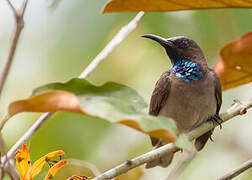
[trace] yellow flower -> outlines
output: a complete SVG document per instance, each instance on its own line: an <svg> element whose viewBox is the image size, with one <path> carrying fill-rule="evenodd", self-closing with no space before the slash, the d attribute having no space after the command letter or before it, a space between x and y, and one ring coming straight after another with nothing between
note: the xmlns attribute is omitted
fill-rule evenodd
<svg viewBox="0 0 252 180"><path fill-rule="evenodd" d="M28 175L31 168L31 161L29 153L29 149L27 145L23 143L22 146L21 150L17 150L16 155L16 165L20 175L20 180L26 180L28 179Z"/></svg>
<svg viewBox="0 0 252 180"><path fill-rule="evenodd" d="M52 166L48 172L44 180L48 180L52 179L52 178L56 173L59 169L67 163L65 160L62 160Z"/></svg>
<svg viewBox="0 0 252 180"><path fill-rule="evenodd" d="M20 175L20 180L33 180L39 173L46 164L47 164L51 167L48 173L49 174L50 172L53 176L56 173L59 168L60 168L67 163L65 162L67 161L61 160L63 157L65 153L62 151L61 150L52 152L47 154L39 159L31 166L31 161L29 151L29 147L25 144L23 142L21 150L17 150L16 155L16 165ZM56 157L60 157L60 161L54 161L50 159L54 158Z"/></svg>
<svg viewBox="0 0 252 180"><path fill-rule="evenodd" d="M85 176L76 175L72 175L71 177L66 180L76 180L74 179L79 180L86 180L91 179L89 177Z"/></svg>

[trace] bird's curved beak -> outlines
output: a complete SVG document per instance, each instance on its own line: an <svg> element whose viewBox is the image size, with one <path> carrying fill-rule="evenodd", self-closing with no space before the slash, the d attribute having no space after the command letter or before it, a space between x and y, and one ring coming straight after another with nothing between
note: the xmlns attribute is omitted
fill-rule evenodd
<svg viewBox="0 0 252 180"><path fill-rule="evenodd" d="M169 39L166 39L162 37L156 35L146 34L148 35L143 35L140 37L148 38L153 40L157 42L161 45L163 46L166 51L167 54L172 62L173 63L179 60L180 58L179 53L178 55L177 49L173 42Z"/></svg>
<svg viewBox="0 0 252 180"><path fill-rule="evenodd" d="M172 48L174 46L172 42L173 41L170 41L162 37L155 35L149 34L145 34L147 35L143 35L140 37L148 38L153 40L157 42L165 48L170 48L168 47Z"/></svg>

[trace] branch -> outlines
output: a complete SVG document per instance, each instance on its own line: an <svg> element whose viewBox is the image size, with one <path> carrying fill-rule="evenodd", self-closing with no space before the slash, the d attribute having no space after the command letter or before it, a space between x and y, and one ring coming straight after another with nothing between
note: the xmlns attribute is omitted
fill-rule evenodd
<svg viewBox="0 0 252 180"><path fill-rule="evenodd" d="M93 72L96 68L111 52L120 44L122 40L124 40L126 36L132 32L137 26L138 22L140 21L144 14L145 13L141 11L136 15L132 21L123 27L121 29L113 38L107 45L93 60L81 74L79 77L80 78L85 78L89 76L91 72Z"/></svg>
<svg viewBox="0 0 252 180"><path fill-rule="evenodd" d="M1 164L1 167L4 167L3 169L9 174L12 180L18 180L19 178L18 179L18 174L16 173L14 165L10 163L9 159L8 159L4 162L6 162L6 165L4 164ZM3 139L1 132L0 135L0 146L4 155L5 159L7 156L7 151L6 146ZM1 180L1 175L0 178ZM5 167L3 166L5 165Z"/></svg>
<svg viewBox="0 0 252 180"><path fill-rule="evenodd" d="M13 60L18 42L21 32L24 26L24 22L23 18L27 5L28 0L24 0L22 5L20 9L18 10L16 10L10 0L6 0L10 8L14 15L15 19L15 28L13 33L9 51L6 62L4 66L3 71L0 78L0 98L2 93L2 92ZM0 135L0 145L4 154L5 161L3 162L1 158L0 164L3 165L7 162L5 169L11 177L11 179L15 179L14 180L18 179L18 177L14 167L13 166L9 161L7 156L7 152L5 144L1 134ZM8 118L5 118L1 123L2 127L8 119Z"/></svg>
<svg viewBox="0 0 252 180"><path fill-rule="evenodd" d="M127 25L121 28L121 29L107 45L88 66L81 74L78 78L84 78L88 77L103 60L118 46L120 42L126 38L128 34L134 30L137 26L138 23L143 16L145 12L139 12L135 17L135 18L130 21ZM32 126L15 144L9 151L7 154L7 158L9 158L13 156L15 152L21 145L24 141L26 141L31 138L31 137L46 121L52 114L53 113L44 113ZM6 161L6 157L2 158L2 162Z"/></svg>
<svg viewBox="0 0 252 180"><path fill-rule="evenodd" d="M219 180L229 180L237 176L248 169L252 167L252 159L249 160L244 163L239 167L235 169L223 176L218 179Z"/></svg>
<svg viewBox="0 0 252 180"><path fill-rule="evenodd" d="M7 2L11 9L14 14L15 18L15 29L13 34L12 37L10 49L7 58L6 63L3 69L0 80L0 96L2 92L2 91L6 81L13 59L17 45L21 32L24 26L23 16L27 5L28 0L24 0L23 4L20 10L16 10L10 1L11 0L7 0Z"/></svg>
<svg viewBox="0 0 252 180"><path fill-rule="evenodd" d="M94 178L91 180L106 180L111 179L129 171L129 170L146 163L163 156L166 154L173 153L179 150L179 148L173 143L169 143L157 149L155 149L147 153L137 157L131 160L128 160L122 164L118 165L118 166L113 168ZM222 118L223 122L227 121L238 115L241 115L245 113L247 109L251 108L252 106L252 100L250 100L246 105L242 105L241 103L236 101L232 107L225 112L220 115L221 119ZM206 122L200 126L191 131L191 132L187 133L188 139L192 140L198 137L217 126L218 126L218 124L214 122Z"/></svg>
<svg viewBox="0 0 252 180"><path fill-rule="evenodd" d="M167 180L172 180L170 179L174 180L177 179L182 172L190 163L194 158L195 157L197 152L196 151L194 148L192 151L186 152L182 155L178 161L172 169L166 179Z"/></svg>

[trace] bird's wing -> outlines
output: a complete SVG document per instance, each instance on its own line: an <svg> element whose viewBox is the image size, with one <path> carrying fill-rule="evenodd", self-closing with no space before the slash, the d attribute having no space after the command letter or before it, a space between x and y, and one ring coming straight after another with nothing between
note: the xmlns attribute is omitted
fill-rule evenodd
<svg viewBox="0 0 252 180"><path fill-rule="evenodd" d="M222 95L221 84L219 78L215 72L211 69L209 67L210 72L212 75L214 83L215 93L216 102L217 104L216 113L215 115L219 116L219 112L221 107L222 101ZM209 131L197 138L195 142L195 148L199 151L203 148L208 140L211 136L213 130Z"/></svg>
<svg viewBox="0 0 252 180"><path fill-rule="evenodd" d="M220 107L221 109L222 99L222 95L221 84L218 76L211 68L211 71L213 75L214 79L215 93L216 100L217 104L216 114L219 115Z"/></svg>
<svg viewBox="0 0 252 180"><path fill-rule="evenodd" d="M171 84L171 80L170 75L171 73L169 69L168 71L164 72L160 77L155 86L155 88L152 94L151 101L150 100L149 114L155 116L157 116L159 113L161 109L165 103L170 91Z"/></svg>
<svg viewBox="0 0 252 180"><path fill-rule="evenodd" d="M164 105L169 95L171 84L171 78L170 76L171 72L172 71L168 70L161 75L155 86L155 88L152 94L151 101L150 100L149 114L157 117L161 109ZM154 147L159 141L159 139L155 138L151 138L152 144Z"/></svg>

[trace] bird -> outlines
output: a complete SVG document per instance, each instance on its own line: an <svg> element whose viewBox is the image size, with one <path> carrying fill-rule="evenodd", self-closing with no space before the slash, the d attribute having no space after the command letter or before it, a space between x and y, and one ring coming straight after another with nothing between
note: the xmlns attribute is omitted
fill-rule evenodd
<svg viewBox="0 0 252 180"><path fill-rule="evenodd" d="M173 66L162 74L156 84L151 97L149 108L149 114L153 116L161 116L171 118L174 120L177 126L179 134L186 133L201 125L203 123L207 121L214 121L221 125L222 120L219 115L222 102L222 94L220 81L218 76L212 69L208 67L205 55L199 45L193 40L183 36L179 36L165 39L165 38L155 35L150 34L142 35L142 37L156 41L164 48ZM172 161L174 152L150 161L146 164L145 168L152 168L156 166L167 167ZM196 150L200 152L210 138L212 140L211 136L213 132L213 129L195 139L194 144ZM160 139L151 137L151 141L154 148L157 148L170 142Z"/></svg>

